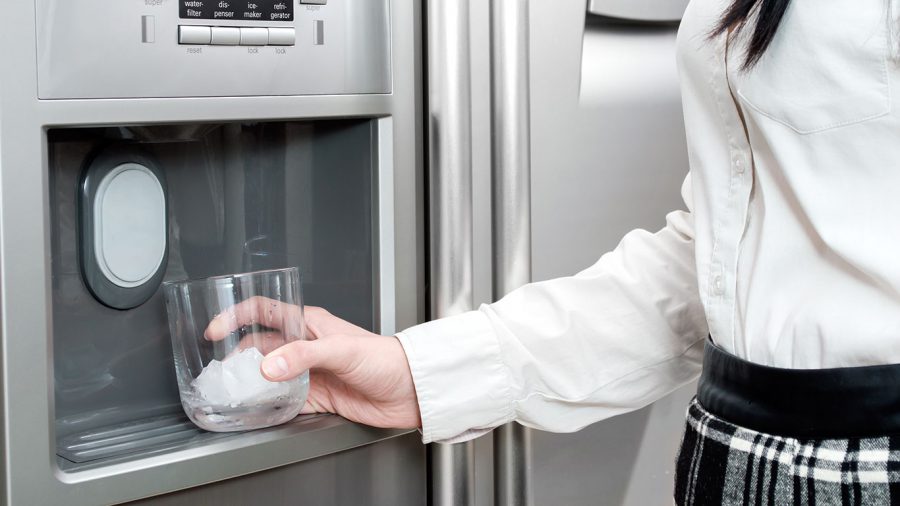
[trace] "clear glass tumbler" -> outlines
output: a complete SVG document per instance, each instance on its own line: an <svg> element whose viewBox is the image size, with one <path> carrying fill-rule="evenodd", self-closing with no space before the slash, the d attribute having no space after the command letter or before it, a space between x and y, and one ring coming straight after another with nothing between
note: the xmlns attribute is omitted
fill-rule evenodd
<svg viewBox="0 0 900 506"><path fill-rule="evenodd" d="M309 372L285 382L270 382L262 376L260 368L263 357L272 350L291 342L305 339L305 334L299 273L297 268L280 269L164 283L164 289L181 402L188 417L203 429L220 432L256 429L284 423L294 418L304 405L309 389Z"/></svg>

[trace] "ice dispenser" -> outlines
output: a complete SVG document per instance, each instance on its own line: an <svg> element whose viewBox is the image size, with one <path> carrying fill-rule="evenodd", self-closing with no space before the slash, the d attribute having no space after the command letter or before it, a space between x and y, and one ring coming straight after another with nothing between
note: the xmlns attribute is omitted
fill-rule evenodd
<svg viewBox="0 0 900 506"><path fill-rule="evenodd" d="M237 293L236 273L296 271L305 303L319 305L363 327L388 334L423 319L424 264L421 124L419 110L418 6L402 0L365 0L217 2L207 1L35 0L8 5L0 19L0 162L0 388L2 392L2 504L114 504L140 500L148 504L296 504L299 496L308 504L422 504L425 500L425 452L414 433L367 428L327 414L298 416L277 402L269 407L288 423L253 431L209 432L191 422L182 408L163 287L167 282L213 278L230 281L231 293ZM204 364L226 358L209 344ZM288 277L266 281L286 288ZM187 36L209 31L209 41ZM303 338L291 330L283 338Z"/></svg>
<svg viewBox="0 0 900 506"><path fill-rule="evenodd" d="M216 302L229 296L235 303L241 286L231 274L302 267L307 298L365 327L374 328L376 320L375 245L373 214L377 127L373 120L212 124L190 129L193 136L171 134L176 128L102 128L52 129L48 133L51 235L54 374L57 453L71 466L122 457L164 445L172 447L215 436L186 423L179 399L169 326L160 284L164 281L199 280L218 276L232 288L209 296ZM227 309L228 304L208 312L209 319Z"/></svg>

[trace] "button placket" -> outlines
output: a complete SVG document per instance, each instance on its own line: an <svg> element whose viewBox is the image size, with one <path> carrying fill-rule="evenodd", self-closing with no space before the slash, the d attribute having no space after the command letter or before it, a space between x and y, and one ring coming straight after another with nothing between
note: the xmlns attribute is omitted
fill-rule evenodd
<svg viewBox="0 0 900 506"><path fill-rule="evenodd" d="M719 273L715 273L712 278L711 284L714 295L721 296L724 292L724 278L723 274Z"/></svg>

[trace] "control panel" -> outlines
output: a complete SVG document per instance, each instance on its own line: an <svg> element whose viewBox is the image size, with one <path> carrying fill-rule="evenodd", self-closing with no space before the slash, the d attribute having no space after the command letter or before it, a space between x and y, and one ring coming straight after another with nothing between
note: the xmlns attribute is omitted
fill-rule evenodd
<svg viewBox="0 0 900 506"><path fill-rule="evenodd" d="M41 99L133 98L348 94L391 93L391 41L390 0L78 0L35 0L38 38L38 94Z"/></svg>
<svg viewBox="0 0 900 506"><path fill-rule="evenodd" d="M227 20L252 21L294 22L294 3L289 0L179 0L179 17L184 20L191 19L214 21ZM294 27L226 26L179 25L178 44L193 45L290 46L295 45L296 33ZM327 5L327 0L300 0L299 4L320 5Z"/></svg>

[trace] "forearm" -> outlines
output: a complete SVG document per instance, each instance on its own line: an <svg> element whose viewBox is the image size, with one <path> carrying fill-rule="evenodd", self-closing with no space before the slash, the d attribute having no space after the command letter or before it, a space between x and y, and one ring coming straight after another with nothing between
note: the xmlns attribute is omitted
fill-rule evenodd
<svg viewBox="0 0 900 506"><path fill-rule="evenodd" d="M644 406L694 378L698 372L707 328L697 289L690 213L671 213L667 227L655 234L637 230L628 235L616 249L579 275L525 286L500 301L477 311L415 327L399 335L408 355L418 395L425 441L462 440L514 419L529 426L556 431L573 431L593 422Z"/></svg>

